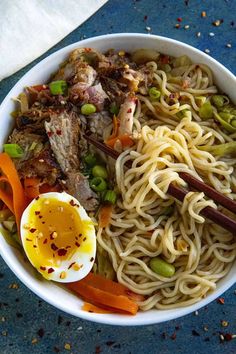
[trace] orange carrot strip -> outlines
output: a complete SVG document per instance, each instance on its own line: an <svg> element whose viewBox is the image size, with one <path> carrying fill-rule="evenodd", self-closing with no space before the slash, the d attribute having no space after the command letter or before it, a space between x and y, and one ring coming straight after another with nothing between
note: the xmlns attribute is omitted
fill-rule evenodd
<svg viewBox="0 0 236 354"><path fill-rule="evenodd" d="M112 309L108 310L104 309L101 307L91 304L87 302L84 302L83 307L82 305L82 310L86 311L87 312L98 313L103 314L114 313L115 310Z"/></svg>
<svg viewBox="0 0 236 354"><path fill-rule="evenodd" d="M136 302L137 301L142 301L144 300L144 296L139 294L137 294L132 291L124 286L124 285L117 282L113 281L98 274L93 274L95 273L90 272L83 280L87 285L92 286L101 290L117 295L121 295L126 296L130 299Z"/></svg>
<svg viewBox="0 0 236 354"><path fill-rule="evenodd" d="M40 180L37 178L25 178L24 180L24 184L25 194L29 199L33 199L37 197L40 193L39 190Z"/></svg>
<svg viewBox="0 0 236 354"><path fill-rule="evenodd" d="M113 206L111 205L104 205L100 207L99 214L99 227L103 228L109 225L111 219L112 209L113 211Z"/></svg>
<svg viewBox="0 0 236 354"><path fill-rule="evenodd" d="M15 216L17 225L18 226L18 230L20 230L20 222L21 216L23 212L27 205L27 200L16 169L13 162L9 156L5 153L1 153L0 156L0 165L2 172L5 176L7 178L7 182L10 184L12 191L12 202L13 210L12 210ZM0 198L5 202L9 202L9 198L6 199L6 192L0 187L1 193ZM11 211L10 206L12 205L7 205ZM4 199L1 198L3 197Z"/></svg>
<svg viewBox="0 0 236 354"><path fill-rule="evenodd" d="M138 305L127 297L122 295L117 295L107 292L86 284L83 279L79 281L67 284L68 288L73 291L77 293L87 301L97 304L111 307L125 312L131 314L135 315L138 310Z"/></svg>
<svg viewBox="0 0 236 354"><path fill-rule="evenodd" d="M112 148L114 148L114 146L117 140L119 140L121 143L123 148L132 146L134 143L133 139L129 136L130 135L125 134L113 138L113 137L105 141L106 145L107 145Z"/></svg>

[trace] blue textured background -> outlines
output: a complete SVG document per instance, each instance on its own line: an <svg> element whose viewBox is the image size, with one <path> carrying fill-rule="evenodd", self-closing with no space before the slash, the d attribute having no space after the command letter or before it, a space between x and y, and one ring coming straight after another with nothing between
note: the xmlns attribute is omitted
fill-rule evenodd
<svg viewBox="0 0 236 354"><path fill-rule="evenodd" d="M236 339L229 341L220 342L219 333L236 333L236 286L232 287L228 292L224 294L225 304L221 305L216 301L198 312L177 320L162 324L135 328L131 327L124 328L107 326L88 322L66 315L42 301L33 294L20 282L0 259L0 354L34 354L57 353L130 353L200 353L236 353ZM85 23L45 54L44 57L58 49L81 39L107 33L130 32L153 33L177 39L203 50L209 49L212 56L223 64L235 74L236 68L236 0L210 0L206 1L194 0L187 1L155 0L111 0ZM25 72L41 59L40 58L22 70L0 83L0 102L12 87ZM182 17L181 27L177 30L175 26L178 17ZM212 22L218 19L223 20L219 27L212 26ZM227 327L222 326L221 320L229 321ZM201 11L206 11L207 17L201 18ZM71 350L65 349L65 344L70 344ZM11 286L15 283L19 285L18 290ZM201 37L196 36L196 32L201 32ZM184 29L184 25L189 25L189 29ZM215 36L209 36L212 31ZM228 42L232 47L227 47Z"/></svg>

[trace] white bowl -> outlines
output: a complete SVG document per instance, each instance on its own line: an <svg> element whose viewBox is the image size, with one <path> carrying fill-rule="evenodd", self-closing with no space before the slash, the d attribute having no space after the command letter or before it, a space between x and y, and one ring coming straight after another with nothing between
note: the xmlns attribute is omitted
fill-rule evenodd
<svg viewBox="0 0 236 354"><path fill-rule="evenodd" d="M11 99L16 96L27 86L46 82L49 78L51 73L56 71L60 63L64 61L68 54L74 49L78 47L92 47L102 51L112 48L119 50L131 51L141 48L152 48L169 55L178 56L185 54L189 56L194 62L205 63L210 67L214 74L215 83L236 102L236 77L222 65L211 57L196 49L190 46L172 39L157 36L141 34L112 34L88 39L70 45L54 53L43 60L22 77L9 93L3 102L0 108L1 125L0 134L0 147L4 143L12 128L13 123L10 114L14 109L14 104ZM114 314L97 314L85 312L81 310L82 301L79 298L52 282L38 280L34 275L31 265L25 261L20 253L6 243L3 237L0 237L0 254L11 269L20 280L30 289L36 294L47 302L69 314L88 320L113 325L144 325L162 322L177 318L195 311L208 304L218 297L236 282L236 262L228 275L218 282L216 290L198 303L187 307L170 310L151 310L147 312L140 312L135 316L130 316Z"/></svg>

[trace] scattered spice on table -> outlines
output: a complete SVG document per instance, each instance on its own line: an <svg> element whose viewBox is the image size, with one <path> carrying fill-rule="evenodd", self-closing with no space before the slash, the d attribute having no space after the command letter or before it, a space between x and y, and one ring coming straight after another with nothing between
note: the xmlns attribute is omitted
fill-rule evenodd
<svg viewBox="0 0 236 354"><path fill-rule="evenodd" d="M208 326L204 326L203 328L206 333L209 329Z"/></svg>
<svg viewBox="0 0 236 354"><path fill-rule="evenodd" d="M146 25L146 29L149 33L151 31L151 27L147 26Z"/></svg>
<svg viewBox="0 0 236 354"><path fill-rule="evenodd" d="M23 314L18 312L16 314L17 319L18 318L22 318L23 316Z"/></svg>
<svg viewBox="0 0 236 354"><path fill-rule="evenodd" d="M231 43L227 43L226 46L226 47L231 48L232 47Z"/></svg>
<svg viewBox="0 0 236 354"><path fill-rule="evenodd" d="M175 26L175 28L179 29L181 27L179 23L176 23Z"/></svg>
<svg viewBox="0 0 236 354"><path fill-rule="evenodd" d="M20 286L16 283L13 283L9 285L9 289L18 289L19 287Z"/></svg>
<svg viewBox="0 0 236 354"><path fill-rule="evenodd" d="M8 334L8 332L7 331L3 331L1 332L2 336L7 336Z"/></svg>
<svg viewBox="0 0 236 354"><path fill-rule="evenodd" d="M202 11L201 13L201 17L204 18L207 16L206 11Z"/></svg>
<svg viewBox="0 0 236 354"><path fill-rule="evenodd" d="M116 343L115 342L115 341L107 341L106 344L109 348L111 346Z"/></svg>
<svg viewBox="0 0 236 354"><path fill-rule="evenodd" d="M96 346L95 350L95 354L97 354L101 353L101 350L100 346Z"/></svg>
<svg viewBox="0 0 236 354"><path fill-rule="evenodd" d="M200 333L193 329L192 331L192 335L195 336L200 336Z"/></svg>
<svg viewBox="0 0 236 354"><path fill-rule="evenodd" d="M201 35L201 32L197 32L196 35L198 37L202 36Z"/></svg>
<svg viewBox="0 0 236 354"><path fill-rule="evenodd" d="M61 350L57 347L55 345L53 349L55 353L59 353L60 351Z"/></svg>
<svg viewBox="0 0 236 354"><path fill-rule="evenodd" d="M33 345L37 343L38 341L38 339L37 338L33 338L31 342Z"/></svg>
<svg viewBox="0 0 236 354"><path fill-rule="evenodd" d="M180 17L178 17L177 20L178 22L182 22L182 18Z"/></svg>
<svg viewBox="0 0 236 354"><path fill-rule="evenodd" d="M40 328L37 332L37 333L40 338L44 338L43 337L45 333L45 332L43 328Z"/></svg>
<svg viewBox="0 0 236 354"><path fill-rule="evenodd" d="M184 28L185 29L189 29L191 27L189 25L185 25Z"/></svg>
<svg viewBox="0 0 236 354"><path fill-rule="evenodd" d="M196 310L194 314L196 315L194 316L198 316L199 314L200 313Z"/></svg>
<svg viewBox="0 0 236 354"><path fill-rule="evenodd" d="M223 22L223 19L219 20L219 19L214 21L213 20L212 25L216 27L220 26Z"/></svg>
<svg viewBox="0 0 236 354"><path fill-rule="evenodd" d="M222 327L227 327L229 324L229 322L225 320L222 320L221 323Z"/></svg>
<svg viewBox="0 0 236 354"><path fill-rule="evenodd" d="M227 341L231 341L232 339L236 339L236 334L226 333L220 333L219 335L221 343L222 342Z"/></svg>
<svg viewBox="0 0 236 354"><path fill-rule="evenodd" d="M69 343L65 343L64 347L66 350L70 350L71 349L71 345Z"/></svg>
<svg viewBox="0 0 236 354"><path fill-rule="evenodd" d="M176 336L176 332L174 332L171 336L170 338L173 340L175 340L177 335Z"/></svg>
<svg viewBox="0 0 236 354"><path fill-rule="evenodd" d="M224 305L225 301L223 297L221 297L217 299L217 303L222 304L220 305Z"/></svg>
<svg viewBox="0 0 236 354"><path fill-rule="evenodd" d="M211 37L215 36L216 35L212 32L210 32L209 35Z"/></svg>
<svg viewBox="0 0 236 354"><path fill-rule="evenodd" d="M206 50L205 48L205 53L209 54L210 52L211 51L207 48Z"/></svg>

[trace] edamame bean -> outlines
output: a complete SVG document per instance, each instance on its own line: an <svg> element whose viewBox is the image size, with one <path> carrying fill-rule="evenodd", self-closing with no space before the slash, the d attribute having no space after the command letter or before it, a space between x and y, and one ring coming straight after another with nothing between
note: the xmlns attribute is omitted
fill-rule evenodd
<svg viewBox="0 0 236 354"><path fill-rule="evenodd" d="M175 273L175 267L171 264L168 263L159 257L155 257L150 260L150 267L152 271L159 275L166 277L172 277Z"/></svg>

